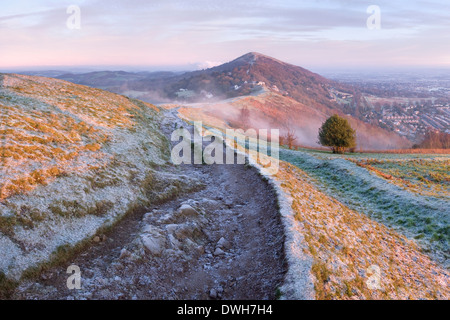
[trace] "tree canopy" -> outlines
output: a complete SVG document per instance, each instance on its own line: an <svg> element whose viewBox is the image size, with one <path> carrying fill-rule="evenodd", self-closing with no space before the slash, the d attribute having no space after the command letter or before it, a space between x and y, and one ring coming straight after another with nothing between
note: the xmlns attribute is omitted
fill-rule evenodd
<svg viewBox="0 0 450 320"><path fill-rule="evenodd" d="M356 145L356 132L352 128L347 120L335 114L326 120L323 124L319 130L319 143L324 146L330 147L334 153L343 153L348 148L354 148Z"/></svg>

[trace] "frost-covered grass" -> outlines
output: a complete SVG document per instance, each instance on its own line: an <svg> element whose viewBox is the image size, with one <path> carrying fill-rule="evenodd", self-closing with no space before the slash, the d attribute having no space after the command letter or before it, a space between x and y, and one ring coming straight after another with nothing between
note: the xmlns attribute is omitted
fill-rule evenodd
<svg viewBox="0 0 450 320"><path fill-rule="evenodd" d="M311 257L313 261L311 271L314 277L314 286L317 299L446 299L450 297L449 286L450 276L447 270L433 261L418 248L416 244L393 230L350 208L334 198L327 195L314 185L314 179L298 168L282 161L279 172L273 177L280 182L283 190L292 200L292 206L298 225L295 230L302 234L308 247L303 254ZM378 288L369 287L368 281L375 278ZM373 270L380 270L375 275Z"/></svg>
<svg viewBox="0 0 450 320"><path fill-rule="evenodd" d="M100 150L111 138L113 128L131 126L131 111L137 107L129 101L125 106L117 107L117 102L113 102L113 95L102 95L111 104L106 106L105 101L98 105L102 98L100 92L77 86L61 81L23 76L3 75L1 78L2 84L0 88L0 201L13 195L27 192L39 185L44 185L60 175L102 167L108 163L108 156Z"/></svg>
<svg viewBox="0 0 450 320"><path fill-rule="evenodd" d="M425 171L432 167L439 176L443 185L438 197L411 191L395 184L390 180L367 168L356 165L362 161L368 161L368 155L361 154L349 155L336 155L325 152L281 150L281 158L297 166L308 173L312 177L319 188L352 208L373 218L395 228L411 238L415 238L426 251L431 251L442 262L448 266L450 238L450 198L445 185L446 167L449 158L442 159L442 155L383 154L378 155L370 154L371 161L379 163L380 170L385 170L387 174L393 173L402 177L407 175L412 180L416 175L425 174L431 176L432 172ZM401 168L401 172L412 172L402 174L395 171Z"/></svg>
<svg viewBox="0 0 450 320"><path fill-rule="evenodd" d="M378 174L389 181L405 189L424 195L446 198L450 198L450 156L448 157L443 157L423 159L403 159L379 160L370 158L359 160L349 159L359 165Z"/></svg>
<svg viewBox="0 0 450 320"><path fill-rule="evenodd" d="M201 186L200 182L166 173L170 157L169 143L160 129L161 114L155 106L111 93L58 80L36 77L0 74L0 235L0 274L5 274L8 279L18 280L25 271L47 264L49 259L61 260L61 249L77 248L100 230L115 223L135 208L148 206Z"/></svg>

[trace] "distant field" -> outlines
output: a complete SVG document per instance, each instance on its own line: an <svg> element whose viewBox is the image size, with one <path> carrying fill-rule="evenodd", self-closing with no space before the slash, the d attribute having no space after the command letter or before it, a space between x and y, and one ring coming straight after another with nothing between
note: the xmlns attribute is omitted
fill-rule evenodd
<svg viewBox="0 0 450 320"><path fill-rule="evenodd" d="M378 160L369 158L365 160L352 160L358 165L376 173L390 182L403 188L424 195L439 197L448 197L450 193L450 171L449 173L450 162L449 158L419 159Z"/></svg>
<svg viewBox="0 0 450 320"><path fill-rule="evenodd" d="M391 104L398 103L403 104L408 103L412 103L424 101L432 101L433 98L416 98L396 97L388 97L390 98L384 97L378 97L370 95L371 96L365 96L365 98L369 103L373 104L377 103L386 104Z"/></svg>
<svg viewBox="0 0 450 320"><path fill-rule="evenodd" d="M368 154L374 153L378 154L381 153L404 154L450 154L450 149L415 149L409 148L407 149L402 149L380 150L357 150L354 152L348 152L348 154ZM295 149L299 149L300 150L305 149L313 151L321 151L330 152L330 148L324 147L311 147L300 145L295 145Z"/></svg>
<svg viewBox="0 0 450 320"><path fill-rule="evenodd" d="M381 150L383 151L366 150L359 153L384 153L405 154L450 154L450 149L395 149L391 150Z"/></svg>

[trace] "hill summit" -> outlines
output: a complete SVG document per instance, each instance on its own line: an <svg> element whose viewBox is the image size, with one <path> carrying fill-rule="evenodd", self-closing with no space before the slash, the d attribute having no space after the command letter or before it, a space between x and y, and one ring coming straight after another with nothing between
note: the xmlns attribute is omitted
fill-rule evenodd
<svg viewBox="0 0 450 320"><path fill-rule="evenodd" d="M338 85L329 80L304 68L289 64L263 54L255 52L250 52L231 61L212 68L186 73L176 76L163 79L144 79L129 84L130 88L140 91L159 88L162 94L168 98L191 102L229 98L248 95L258 91L262 88L276 92L293 98L299 102L314 105L320 109L327 108L335 108L339 106L333 102L329 91L331 87Z"/></svg>

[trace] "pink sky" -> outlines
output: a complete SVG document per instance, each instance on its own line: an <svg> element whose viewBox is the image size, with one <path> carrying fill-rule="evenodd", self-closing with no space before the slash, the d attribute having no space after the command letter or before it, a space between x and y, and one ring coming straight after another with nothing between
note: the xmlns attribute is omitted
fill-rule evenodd
<svg viewBox="0 0 450 320"><path fill-rule="evenodd" d="M331 67L450 66L450 18L449 1L428 1L426 7L421 0L395 2L384 0L378 2L381 20L380 30L368 30L366 23L368 17L367 4L354 5L355 1L344 0L332 1L268 1L252 0L221 3L208 0L176 1L158 0L150 1L132 0L90 1L22 0L0 4L0 68L43 66L159 66L163 69L169 66L202 68L231 60L249 51L257 51L297 65L308 67ZM67 28L67 20L71 15L66 12L68 7L74 4L80 8L80 29Z"/></svg>

